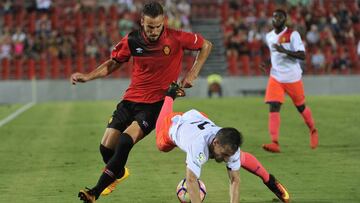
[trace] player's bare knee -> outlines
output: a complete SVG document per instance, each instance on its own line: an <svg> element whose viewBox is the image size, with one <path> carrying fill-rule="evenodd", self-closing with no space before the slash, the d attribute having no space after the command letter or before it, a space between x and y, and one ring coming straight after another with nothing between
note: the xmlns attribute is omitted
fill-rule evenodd
<svg viewBox="0 0 360 203"><path fill-rule="evenodd" d="M121 133L119 130L110 128L107 128L105 132L101 141L101 144L106 147L110 149L114 150L118 142L119 137Z"/></svg>
<svg viewBox="0 0 360 203"><path fill-rule="evenodd" d="M129 135L130 135L133 140L134 144L141 140L144 136L144 133L137 122L138 121L135 121L123 132L126 133Z"/></svg>

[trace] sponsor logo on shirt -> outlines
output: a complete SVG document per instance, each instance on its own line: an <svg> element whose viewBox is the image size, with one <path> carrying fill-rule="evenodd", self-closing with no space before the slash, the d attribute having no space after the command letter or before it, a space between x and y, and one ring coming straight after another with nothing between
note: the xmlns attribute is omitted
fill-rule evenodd
<svg viewBox="0 0 360 203"><path fill-rule="evenodd" d="M139 54L142 54L143 53L143 49L141 48L136 48L136 52Z"/></svg>
<svg viewBox="0 0 360 203"><path fill-rule="evenodd" d="M142 124L145 125L143 126L147 128L149 125L146 121L142 121Z"/></svg>
<svg viewBox="0 0 360 203"><path fill-rule="evenodd" d="M201 165L205 163L206 162L206 158L204 153L202 152L200 152L198 156L196 158L197 162Z"/></svg>

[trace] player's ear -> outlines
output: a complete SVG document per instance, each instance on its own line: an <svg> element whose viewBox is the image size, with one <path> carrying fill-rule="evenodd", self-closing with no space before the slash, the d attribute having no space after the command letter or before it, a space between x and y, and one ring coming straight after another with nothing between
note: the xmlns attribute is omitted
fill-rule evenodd
<svg viewBox="0 0 360 203"><path fill-rule="evenodd" d="M144 15L142 15L141 18L141 26L144 26Z"/></svg>
<svg viewBox="0 0 360 203"><path fill-rule="evenodd" d="M215 146L219 144L219 141L216 137L213 142L214 146Z"/></svg>

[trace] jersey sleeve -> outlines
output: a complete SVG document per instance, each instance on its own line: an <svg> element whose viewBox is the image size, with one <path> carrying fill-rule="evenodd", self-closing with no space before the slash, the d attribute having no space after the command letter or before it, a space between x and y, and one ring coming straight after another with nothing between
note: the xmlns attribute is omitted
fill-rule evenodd
<svg viewBox="0 0 360 203"><path fill-rule="evenodd" d="M239 170L241 165L240 160L240 147L235 154L230 157L228 162L226 164L227 168L233 171Z"/></svg>
<svg viewBox="0 0 360 203"><path fill-rule="evenodd" d="M269 46L268 39L270 34L268 33L265 35L264 42L270 49L271 47Z"/></svg>
<svg viewBox="0 0 360 203"><path fill-rule="evenodd" d="M299 33L297 31L293 31L290 38L291 46L292 50L295 51L305 51L305 47Z"/></svg>
<svg viewBox="0 0 360 203"><path fill-rule="evenodd" d="M125 62L126 62L130 59L131 55L131 53L128 44L128 35L125 36L125 37L121 39L121 40L113 49L111 53L111 59L112 59L120 63Z"/></svg>
<svg viewBox="0 0 360 203"><path fill-rule="evenodd" d="M201 49L202 46L204 42L204 39L200 34L187 32L182 32L181 30L179 40L181 43L183 48L186 49L193 50L197 50Z"/></svg>
<svg viewBox="0 0 360 203"><path fill-rule="evenodd" d="M195 141L194 143L190 145L187 151L186 160L187 168L188 168L198 177L196 178L200 178L201 173L201 169L202 165L206 163L208 159L208 153L204 147L195 143L198 143Z"/></svg>

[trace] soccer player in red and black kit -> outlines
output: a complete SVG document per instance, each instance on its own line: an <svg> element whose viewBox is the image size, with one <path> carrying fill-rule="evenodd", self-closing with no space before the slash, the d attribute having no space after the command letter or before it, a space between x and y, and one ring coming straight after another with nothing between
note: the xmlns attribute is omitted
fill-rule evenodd
<svg viewBox="0 0 360 203"><path fill-rule="evenodd" d="M120 180L128 175L125 165L130 151L135 144L146 136L153 130L167 90L172 81L177 81L181 70L181 62L185 48L187 50L199 51L193 66L181 81L181 87L186 88L192 87L194 81L197 77L211 50L212 44L208 41L198 34L191 33L170 29L164 26L164 14L162 6L156 2L149 2L143 6L141 21L141 29L131 32L126 36L116 45L111 54L111 58L103 63L98 68L91 72L86 74L82 73L76 73L72 74L70 79L73 84L80 82L86 82L95 79L105 77L121 67L121 64L128 61L132 55L133 62L131 82L123 97L123 99L117 106L108 124L101 142L100 151L106 166L95 187L88 189L80 190L79 195L79 199L87 203L95 202L103 191L111 192L116 184Z"/></svg>

